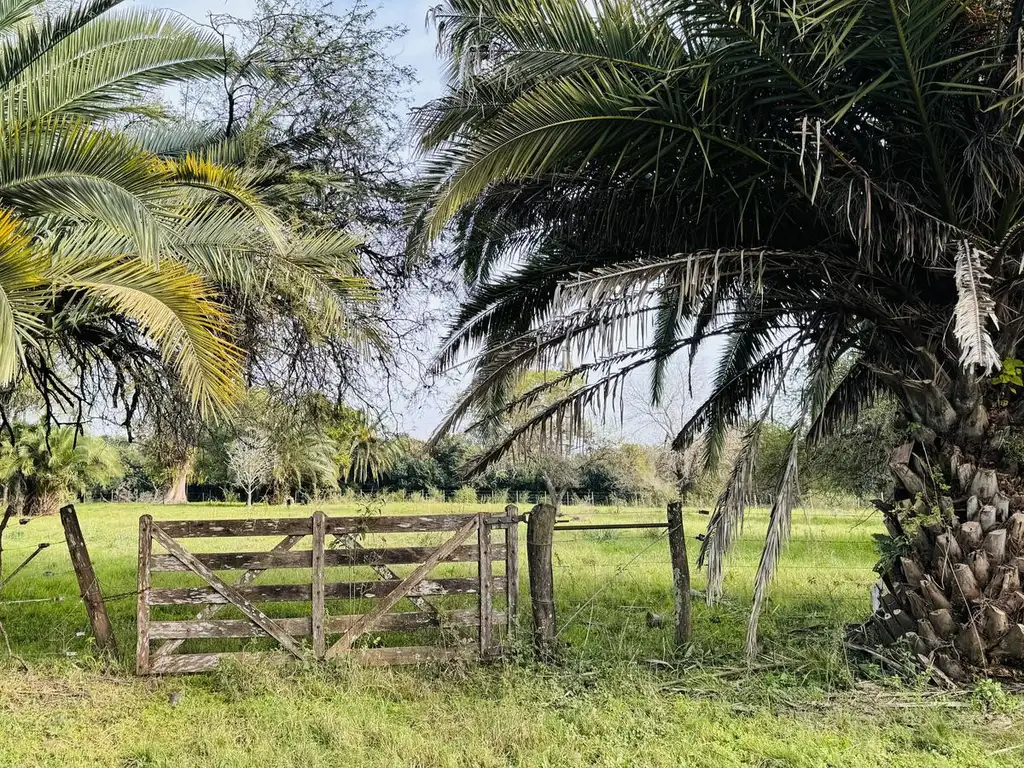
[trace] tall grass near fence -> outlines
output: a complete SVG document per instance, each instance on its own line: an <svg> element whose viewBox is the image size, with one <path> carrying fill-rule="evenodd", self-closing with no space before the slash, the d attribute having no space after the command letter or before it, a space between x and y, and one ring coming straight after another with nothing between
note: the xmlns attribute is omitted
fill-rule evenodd
<svg viewBox="0 0 1024 768"><path fill-rule="evenodd" d="M7 586L0 600L0 615L20 662L0 653L0 766L216 766L223 768L263 765L326 768L343 760L349 766L689 766L693 768L767 766L923 768L1020 765L1024 716L999 689L943 694L863 668L855 681L840 644L842 624L867 614L875 557L870 535L879 529L870 513L846 509L807 509L794 517L794 533L762 625L763 652L752 668L743 659L743 636L766 514L752 511L728 572L726 600L715 608L694 605L694 643L683 655L673 655L668 545L662 530L556 532L554 558L562 659L555 667L535 665L525 651L514 663L490 666L456 664L417 670L295 664L285 667L242 662L203 676L137 679L128 674L134 643L135 565L138 516L148 511L158 519L306 515L313 509L225 506L81 505L79 514L125 660L113 676L93 655L85 616L56 518L37 519L10 532L4 566L7 573L42 540L53 543ZM331 515L501 511L502 505L362 502L323 507ZM563 512L576 523L662 522L663 509L569 506ZM684 515L692 562L707 518L690 508ZM694 589L703 589L703 574L694 572ZM528 627L529 605L524 599L521 618Z"/></svg>
<svg viewBox="0 0 1024 768"><path fill-rule="evenodd" d="M671 659L671 578L667 540L662 529L558 532L554 544L555 585L560 639L568 655L595 663ZM868 614L875 555L871 535L880 529L869 511L842 509L805 509L795 517L793 534L761 629L765 655L786 654L803 633L832 632ZM91 653L88 625L56 518L41 518L8 532L4 572L8 572L42 540L53 544L8 584L0 598L0 613L15 652L30 658L77 657ZM163 506L94 504L80 506L79 514L124 657L130 657L134 646L134 599L138 515L148 512L158 519L299 515L311 514L313 508L216 505ZM735 663L741 658L745 623L766 519L764 510L752 510L728 570L726 599L716 607L698 606L695 615L693 660L708 654ZM501 504L424 502L367 502L323 506L330 516L488 511L501 512ZM562 517L575 523L662 522L665 510L658 508L578 506L565 506ZM696 569L697 538L709 519L689 508L684 515L695 590L703 590L704 574ZM268 542L219 538L202 543L210 551L262 551ZM294 572L266 573L260 580L269 584L296 579ZM523 625L528 626L529 608L523 567ZM430 535L423 535L422 545L435 543ZM839 646L829 640L829 653ZM822 647L815 633L813 647Z"/></svg>

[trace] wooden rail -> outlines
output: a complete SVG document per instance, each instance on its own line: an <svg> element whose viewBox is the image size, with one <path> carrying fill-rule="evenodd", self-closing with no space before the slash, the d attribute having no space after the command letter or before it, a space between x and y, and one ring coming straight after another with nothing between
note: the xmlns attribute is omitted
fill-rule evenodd
<svg viewBox="0 0 1024 768"><path fill-rule="evenodd" d="M234 642L271 638L293 657L317 659L347 657L366 664L421 663L468 657L489 658L502 653L502 643L515 629L518 598L518 513L511 504L502 517L483 514L332 518L319 511L310 517L239 520L154 521L148 514L140 519L136 667L139 675L209 671L226 658L252 656L242 650L182 654L179 649L191 640ZM450 638L453 629L474 632L475 644L371 648L355 647L365 633L415 633L429 628L446 630L440 637ZM190 552L181 540L202 538L284 536L268 552ZM436 546L368 546L359 540L365 534L415 534L448 532L447 540ZM432 577L430 572L441 563L476 563L476 576ZM264 606L273 603L308 604L308 615L280 618ZM309 579L296 583L293 576L281 583L253 584L270 571L294 572L306 568ZM199 586L153 582L154 576L188 573L204 582ZM441 609L428 598L474 596L476 605ZM188 619L153 615L170 606L199 606L203 609ZM372 600L376 604L367 613L349 614L343 610L345 600ZM362 568L357 579L339 578L338 569ZM404 577L390 568L393 564L417 566ZM417 611L394 611L403 600L409 600ZM229 607L242 617L218 618L217 613ZM311 550L296 548L308 535L312 540ZM506 533L501 544L492 541L495 529ZM493 574L494 563L504 564L501 574ZM366 569L380 578L365 581ZM496 599L504 603L504 610L495 609ZM242 571L231 579L230 571Z"/></svg>

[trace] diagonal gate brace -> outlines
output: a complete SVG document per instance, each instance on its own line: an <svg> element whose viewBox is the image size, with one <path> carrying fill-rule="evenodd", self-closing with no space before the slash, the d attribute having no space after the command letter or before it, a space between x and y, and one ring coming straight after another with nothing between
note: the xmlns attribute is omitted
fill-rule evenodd
<svg viewBox="0 0 1024 768"><path fill-rule="evenodd" d="M379 563L370 563L369 567L381 578L385 580L400 580L401 578L398 574L386 565ZM354 551L365 549L353 534L334 535L334 540L340 544ZM411 602L422 611L438 615L439 611L431 601L424 597L409 597Z"/></svg>
<svg viewBox="0 0 1024 768"><path fill-rule="evenodd" d="M303 658L303 652L292 636L283 630L280 626L231 586L222 581L216 574L164 532L158 525L153 524L152 531L153 538L157 541L171 554L187 567L208 582L212 588L242 612L245 616L299 659Z"/></svg>
<svg viewBox="0 0 1024 768"><path fill-rule="evenodd" d="M172 639L164 642L153 651L152 657L156 658L172 654L178 648L185 643L185 639ZM272 552L284 552L290 550L305 538L305 534L289 535L270 550ZM250 584L258 578L266 570L255 568L244 571L233 586L245 586ZM229 606L225 605L210 605L196 614L195 619L200 620L206 620L211 619Z"/></svg>
<svg viewBox="0 0 1024 768"><path fill-rule="evenodd" d="M438 563L449 555L476 530L479 519L473 516L456 533L436 550L394 589L381 599L379 604L370 612L362 615L327 652L327 658L334 657L350 649L352 644L359 636L372 629L375 623L413 590Z"/></svg>

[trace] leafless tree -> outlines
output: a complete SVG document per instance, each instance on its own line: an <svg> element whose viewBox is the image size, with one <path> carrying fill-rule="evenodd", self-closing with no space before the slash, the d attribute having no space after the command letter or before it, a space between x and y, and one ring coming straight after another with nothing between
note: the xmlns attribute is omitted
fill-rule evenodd
<svg viewBox="0 0 1024 768"><path fill-rule="evenodd" d="M228 448L229 467L237 485L246 492L246 505L251 507L253 492L270 477L273 467L273 453L271 443L268 436L261 432L243 435L232 442Z"/></svg>

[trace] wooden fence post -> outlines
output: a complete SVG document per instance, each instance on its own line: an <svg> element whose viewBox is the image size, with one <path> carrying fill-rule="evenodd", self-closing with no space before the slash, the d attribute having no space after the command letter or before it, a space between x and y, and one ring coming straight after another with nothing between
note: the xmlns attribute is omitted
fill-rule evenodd
<svg viewBox="0 0 1024 768"><path fill-rule="evenodd" d="M486 513L478 513L478 573L479 589L478 593L479 613L479 651L481 659L486 659L491 655L493 648L493 625L491 528L486 522L487 517Z"/></svg>
<svg viewBox="0 0 1024 768"><path fill-rule="evenodd" d="M505 534L506 558L505 567L506 583L507 639L512 643L518 633L519 562L519 531L518 508L512 504L505 506L505 515L507 519Z"/></svg>
<svg viewBox="0 0 1024 768"><path fill-rule="evenodd" d="M682 513L682 502L674 501L668 504L667 511L668 534L671 556L675 603L676 624L675 629L675 644L681 647L689 642L691 634L691 609L690 578Z"/></svg>
<svg viewBox="0 0 1024 768"><path fill-rule="evenodd" d="M147 514L140 517L139 526L137 588L137 633L136 656L136 675L146 675L150 673L149 621L150 617L148 598L149 600L152 547L152 516Z"/></svg>
<svg viewBox="0 0 1024 768"><path fill-rule="evenodd" d="M116 658L117 654L116 643L103 600L100 586L92 565L74 506L69 504L60 509L60 515L69 551L78 582L82 598L85 604L98 649L109 653Z"/></svg>
<svg viewBox="0 0 1024 768"><path fill-rule="evenodd" d="M312 547L312 571L311 630L313 642L314 657L321 661L324 657L326 652L325 613L325 548L326 516L324 512L318 511L311 517Z"/></svg>
<svg viewBox="0 0 1024 768"><path fill-rule="evenodd" d="M530 594L534 625L534 644L539 657L543 660L550 660L554 654L555 634L555 612L552 557L554 525L557 511L554 506L544 503L535 505L529 514L527 532L527 550Z"/></svg>

